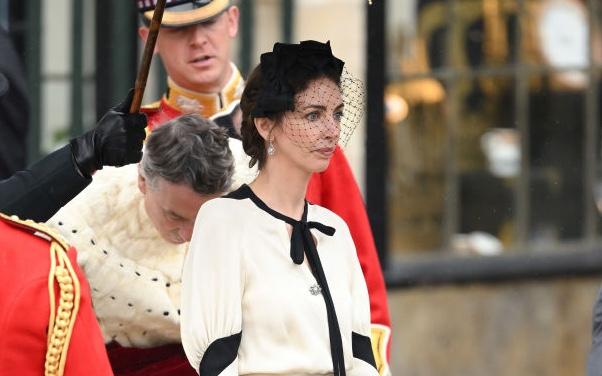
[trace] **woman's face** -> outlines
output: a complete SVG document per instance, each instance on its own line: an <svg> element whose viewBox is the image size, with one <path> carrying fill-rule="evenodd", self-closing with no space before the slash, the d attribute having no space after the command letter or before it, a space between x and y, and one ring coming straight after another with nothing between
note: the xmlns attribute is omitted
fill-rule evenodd
<svg viewBox="0 0 602 376"><path fill-rule="evenodd" d="M288 158L295 164L310 173L323 171L327 168L339 140L341 122L343 115L343 99L339 86L328 78L319 78L311 82L306 89L295 96L295 111L286 112L280 125L275 127L272 132L276 153Z"/></svg>

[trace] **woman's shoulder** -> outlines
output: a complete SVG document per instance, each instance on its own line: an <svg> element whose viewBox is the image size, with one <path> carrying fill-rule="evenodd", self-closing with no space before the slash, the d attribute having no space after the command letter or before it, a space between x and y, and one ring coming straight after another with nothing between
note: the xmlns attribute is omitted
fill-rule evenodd
<svg viewBox="0 0 602 376"><path fill-rule="evenodd" d="M229 196L225 196L212 199L203 204L198 213L197 218L202 218L208 216L215 219L226 220L226 223L230 223L238 221L252 214L252 207L246 202L244 202L249 200L241 200L233 198Z"/></svg>
<svg viewBox="0 0 602 376"><path fill-rule="evenodd" d="M242 201L226 197L220 197L209 200L201 206L196 218L193 233L193 242L196 236L195 234L203 234L197 236L208 237L214 240L230 242L237 242L241 239L247 236L249 226L254 223L253 214L247 205Z"/></svg>
<svg viewBox="0 0 602 376"><path fill-rule="evenodd" d="M217 215L221 213L225 214L225 210L237 208L241 205L235 200L230 199L226 195L221 197L215 198L209 200L202 205L200 209L199 213L213 213Z"/></svg>

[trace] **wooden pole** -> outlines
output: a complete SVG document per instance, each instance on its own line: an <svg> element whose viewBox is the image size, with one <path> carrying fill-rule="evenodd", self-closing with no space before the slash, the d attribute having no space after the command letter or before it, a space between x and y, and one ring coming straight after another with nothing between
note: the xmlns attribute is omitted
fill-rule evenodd
<svg viewBox="0 0 602 376"><path fill-rule="evenodd" d="M142 59L135 84L135 89L133 99L130 108L130 113L135 113L139 112L144 92L152 58L154 51L157 38L160 28L162 18L166 2L166 0L157 0L150 26L148 37L146 41Z"/></svg>

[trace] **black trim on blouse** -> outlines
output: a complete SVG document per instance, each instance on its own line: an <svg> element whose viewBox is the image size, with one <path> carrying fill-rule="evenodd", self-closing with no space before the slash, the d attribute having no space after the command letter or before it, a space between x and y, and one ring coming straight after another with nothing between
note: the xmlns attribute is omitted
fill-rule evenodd
<svg viewBox="0 0 602 376"><path fill-rule="evenodd" d="M217 376L233 362L236 358L238 353L238 349L240 345L242 332L226 337L223 337L211 343L204 354L199 366L199 374L205 376Z"/></svg>
<svg viewBox="0 0 602 376"><path fill-rule="evenodd" d="M371 344L371 340L369 337L359 334L355 332L352 332L352 345L353 357L362 360L371 365L376 369L376 364Z"/></svg>
<svg viewBox="0 0 602 376"><path fill-rule="evenodd" d="M325 302L327 313L330 345L334 376L346 376L341 334L332 297L328 285L327 281L310 229L314 228L328 236L334 235L335 229L317 222L307 222L308 202L305 201L304 209L301 221L293 219L274 210L267 206L252 190L248 185L243 184L240 188L225 196L226 198L241 199L249 199L253 202L261 209L265 211L272 216L285 222L293 227L291 238L290 255L293 262L298 265L302 264L304 257L304 252L308 260L309 265L321 289L321 293Z"/></svg>

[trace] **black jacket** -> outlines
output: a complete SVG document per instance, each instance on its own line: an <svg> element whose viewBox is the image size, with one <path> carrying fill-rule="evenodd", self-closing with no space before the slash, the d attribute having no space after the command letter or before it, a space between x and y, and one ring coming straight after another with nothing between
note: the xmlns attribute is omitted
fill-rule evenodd
<svg viewBox="0 0 602 376"><path fill-rule="evenodd" d="M70 144L58 150L32 165L29 169L18 172L8 179L0 181L0 211L8 215L16 215L23 219L31 219L38 222L43 222L47 220L87 186L92 180L79 174L72 159Z"/></svg>

